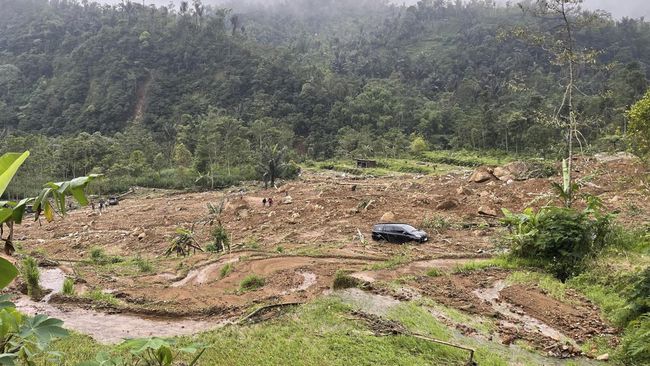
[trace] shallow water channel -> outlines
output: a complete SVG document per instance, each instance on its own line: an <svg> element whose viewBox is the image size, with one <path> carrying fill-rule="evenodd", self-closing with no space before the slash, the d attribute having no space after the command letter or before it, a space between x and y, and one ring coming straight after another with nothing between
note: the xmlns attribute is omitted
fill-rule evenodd
<svg viewBox="0 0 650 366"><path fill-rule="evenodd" d="M109 314L97 311L73 307L58 307L48 302L52 295L62 291L65 274L60 268L41 269L41 287L53 291L40 302L34 301L24 296L14 299L17 308L28 315L43 314L63 320L66 328L88 335L102 343L118 343L124 339L155 336L164 337L190 335L224 326L225 322L202 320L182 320L153 318L124 314Z"/></svg>

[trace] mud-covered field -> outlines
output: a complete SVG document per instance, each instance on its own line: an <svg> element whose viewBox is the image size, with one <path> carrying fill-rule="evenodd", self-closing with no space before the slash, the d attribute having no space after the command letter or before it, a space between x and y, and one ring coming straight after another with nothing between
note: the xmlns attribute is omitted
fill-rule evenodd
<svg viewBox="0 0 650 366"><path fill-rule="evenodd" d="M551 355L565 358L580 353L579 346L596 336L617 333L599 315L599 309L577 294L558 301L536 286L510 283L508 270L492 268L475 271L456 271L457 266L486 259L502 253L504 228L498 223L502 206L513 211L542 206L555 198L549 184L560 177L504 181L493 179L480 183L469 182L470 170L460 170L451 174L423 176L359 177L333 172L304 172L300 179L266 191L253 186L224 192L185 193L140 189L100 214L88 208L77 209L52 223L27 223L16 229L22 253L29 253L58 267L65 275L75 279L76 297L54 294L47 306L66 310L60 314L88 314L92 318L107 313L130 315L188 321L188 330L204 328L191 322L235 320L261 305L307 301L330 291L336 271L345 269L361 281L366 292L388 296L398 301L430 300L472 316L492 319L498 326L486 333L432 311L437 318L462 332L510 344L520 339ZM642 223L650 205L641 177L646 174L642 164L625 157L603 159L581 159L575 162L583 192L599 195L610 210L619 212L617 220L626 225ZM211 239L207 203L217 204L225 198L225 211L211 222L221 221L231 236L231 250L224 254L198 252L188 257L163 256L177 228L194 229L196 240L205 248ZM371 226L382 220L408 223L426 230L430 236L428 243L399 245L371 241ZM264 286L247 292L240 288L241 281L252 273L264 279ZM103 290L110 302L83 295ZM39 304L24 303L24 308L37 312ZM261 203L266 197L274 198L271 208ZM432 267L440 271L438 276L425 275ZM103 251L98 261L97 247Z"/></svg>

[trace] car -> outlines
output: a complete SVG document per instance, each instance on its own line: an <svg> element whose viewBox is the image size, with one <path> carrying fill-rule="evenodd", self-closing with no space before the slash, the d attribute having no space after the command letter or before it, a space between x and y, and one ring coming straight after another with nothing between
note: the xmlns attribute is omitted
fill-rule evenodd
<svg viewBox="0 0 650 366"><path fill-rule="evenodd" d="M410 225L401 223L381 223L373 226L372 233L372 239L378 241L383 240L394 243L403 243L411 241L415 241L422 243L428 241L428 235L426 232L417 229Z"/></svg>

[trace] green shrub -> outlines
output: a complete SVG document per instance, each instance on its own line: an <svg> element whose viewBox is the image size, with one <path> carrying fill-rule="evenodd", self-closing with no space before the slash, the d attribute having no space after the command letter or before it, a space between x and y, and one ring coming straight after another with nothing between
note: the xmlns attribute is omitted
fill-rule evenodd
<svg viewBox="0 0 650 366"><path fill-rule="evenodd" d="M39 282L40 278L40 274L37 261L32 257L26 257L22 263L21 270L21 274L24 281L27 287L28 296L35 299L40 298L42 292L40 286Z"/></svg>
<svg viewBox="0 0 650 366"><path fill-rule="evenodd" d="M152 272L153 270L153 266L150 261L146 260L139 256L138 256L133 259L133 263L137 266L140 271L141 272L145 273Z"/></svg>
<svg viewBox="0 0 650 366"><path fill-rule="evenodd" d="M443 275L444 273L438 269L436 268L430 268L426 273L427 276L432 277L438 277Z"/></svg>
<svg viewBox="0 0 650 366"><path fill-rule="evenodd" d="M112 305L118 305L119 301L112 294L103 292L102 290L96 289L88 292L83 296L96 302Z"/></svg>
<svg viewBox="0 0 650 366"><path fill-rule="evenodd" d="M226 251L230 249L230 239L228 234L224 226L220 223L216 224L211 232L211 236L212 240L211 247L206 250L214 252L219 252Z"/></svg>
<svg viewBox="0 0 650 366"><path fill-rule="evenodd" d="M650 312L640 317L634 321L627 327L622 340L620 350L616 357L622 361L621 363L627 365L650 365Z"/></svg>
<svg viewBox="0 0 650 366"><path fill-rule="evenodd" d="M360 285L360 280L354 277L350 276L348 271L341 270L337 270L332 286L333 290L341 289L357 287Z"/></svg>
<svg viewBox="0 0 650 366"><path fill-rule="evenodd" d="M281 246L277 246L276 248L276 252L280 253L284 253L284 248Z"/></svg>
<svg viewBox="0 0 650 366"><path fill-rule="evenodd" d="M251 274L247 276L240 282L240 286L239 288L242 292L255 290L264 286L265 282L264 278L261 277L255 274Z"/></svg>
<svg viewBox="0 0 650 366"><path fill-rule="evenodd" d="M64 281L62 291L64 295L73 296L75 293L74 284L74 280L70 278L66 278Z"/></svg>
<svg viewBox="0 0 650 366"><path fill-rule="evenodd" d="M90 253L90 257L92 261L97 263L98 262L102 261L102 260L105 256L105 255L102 248L95 247L91 249Z"/></svg>
<svg viewBox="0 0 650 366"><path fill-rule="evenodd" d="M544 207L536 213L531 209L527 209L521 214L513 214L504 208L505 222L513 229L513 233L510 237L512 243L511 248L511 254L516 257L530 260L552 273L559 279L563 281L582 272L587 261L592 258L606 246L606 240L611 228L609 216L600 214L591 208L581 211L569 208L557 207Z"/></svg>
<svg viewBox="0 0 650 366"><path fill-rule="evenodd" d="M234 269L234 265L231 263L226 263L220 270L220 278L224 278L230 274L233 270Z"/></svg>

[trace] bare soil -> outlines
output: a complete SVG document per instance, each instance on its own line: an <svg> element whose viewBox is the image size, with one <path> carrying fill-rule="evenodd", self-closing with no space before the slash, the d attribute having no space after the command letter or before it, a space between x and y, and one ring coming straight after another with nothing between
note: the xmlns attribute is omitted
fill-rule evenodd
<svg viewBox="0 0 650 366"><path fill-rule="evenodd" d="M508 183L495 180L483 183L468 183L469 170L440 176L399 175L387 177L356 177L332 172L304 173L300 179L274 189L247 187L245 191L188 193L142 189L101 213L84 208L71 211L69 216L51 223L26 223L18 228L16 237L24 251L66 264L80 295L91 289L103 289L120 300L120 306L104 306L112 311L159 316L182 316L218 321L240 317L259 304L306 302L328 291L337 270L351 270L357 278L369 283L368 290L403 300L424 296L467 313L498 318L503 317L490 302L477 296L477 290L490 288L507 277L508 270L492 269L466 274L451 274L453 268L469 260L481 260L500 252L499 240L504 232L497 218L484 213L492 211L499 215L501 206L517 212L527 207L539 207L553 200L550 183L559 181L559 177L538 178ZM624 224L641 224L650 210L649 194L643 178L649 172L636 160L621 159L602 162L581 157L574 164L584 192L599 195L610 210L619 211L618 220ZM576 296L564 302L556 301L534 287L513 286L500 290L499 301L579 342L613 330L599 318L596 307ZM207 203L218 203L224 197L228 200L220 220L231 235L232 251L227 254L199 253L185 258L162 256L178 228L194 228L196 240L204 247L209 241L210 225L202 223L208 214ZM370 240L371 226L389 211L396 221L409 223L419 227L428 222L429 242L422 244L395 245ZM505 322L500 332L505 343L524 338L543 350L558 340L537 341L545 338L510 319L500 319ZM90 250L96 247L102 248L107 255L122 257L124 263L101 265L90 262ZM241 281L251 273L265 278L265 286L253 291L239 291ZM137 257L150 261L155 269L150 273L141 273L131 262ZM57 297L57 301L86 308L97 304ZM403 288L399 290L381 284L406 277ZM432 266L450 275L435 277L424 276ZM439 203L451 198L459 204L454 207L437 208ZM221 269L229 263L233 271L222 278ZM262 199L273 197L273 207L263 207ZM285 196L291 196L291 204L281 204ZM383 266L388 260L396 264Z"/></svg>

